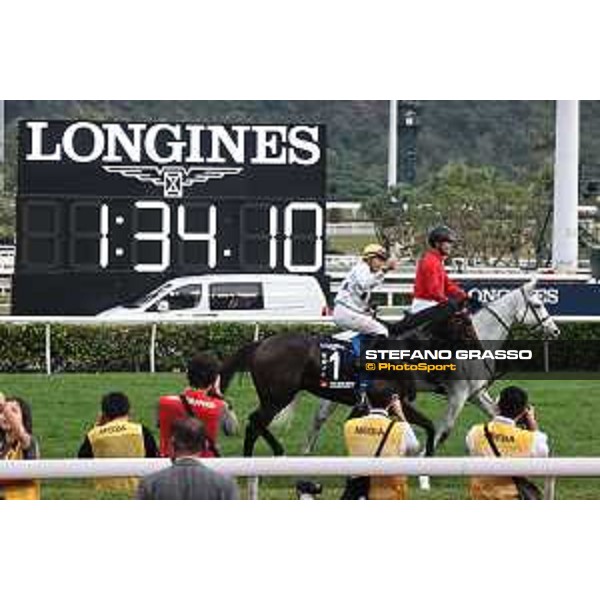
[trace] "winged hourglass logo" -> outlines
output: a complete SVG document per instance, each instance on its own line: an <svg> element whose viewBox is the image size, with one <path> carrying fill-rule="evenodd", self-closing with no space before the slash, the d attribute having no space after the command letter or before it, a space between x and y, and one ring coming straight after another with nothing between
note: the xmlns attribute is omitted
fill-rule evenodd
<svg viewBox="0 0 600 600"><path fill-rule="evenodd" d="M141 165L137 166L102 166L104 170L110 173L118 173L125 177L136 179L141 182L147 182L163 188L163 194L165 198L182 198L184 189L199 183L205 183L213 179L222 179L229 175L238 175L243 171L243 167L195 167L167 166L163 167L151 165Z"/></svg>

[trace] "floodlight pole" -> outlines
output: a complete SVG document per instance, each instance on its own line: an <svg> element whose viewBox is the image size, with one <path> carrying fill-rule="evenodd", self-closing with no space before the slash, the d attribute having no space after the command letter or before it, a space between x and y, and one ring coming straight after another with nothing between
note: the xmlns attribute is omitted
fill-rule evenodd
<svg viewBox="0 0 600 600"><path fill-rule="evenodd" d="M389 132L388 155L388 189L394 188L397 184L397 166L398 144L398 100L390 100L389 111ZM392 197L391 202L397 202L398 198Z"/></svg>
<svg viewBox="0 0 600 600"><path fill-rule="evenodd" d="M552 257L552 263L555 270L560 273L572 273L577 271L578 263L578 214L579 154L579 102L575 100L558 100L556 104L556 133L555 152Z"/></svg>

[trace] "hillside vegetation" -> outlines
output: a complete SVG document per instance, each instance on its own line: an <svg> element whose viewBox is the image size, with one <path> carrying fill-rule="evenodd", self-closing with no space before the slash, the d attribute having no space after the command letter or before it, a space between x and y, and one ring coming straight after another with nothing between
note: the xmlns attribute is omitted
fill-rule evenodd
<svg viewBox="0 0 600 600"><path fill-rule="evenodd" d="M363 200L382 193L386 186L388 117L389 101L266 101L10 101L6 103L6 175L5 196L0 213L0 235L12 228L12 209L6 210L6 199L14 195L16 184L16 124L19 119L30 118L173 120L225 122L317 122L326 124L328 135L328 195ZM544 101L418 101L420 111L417 144L417 183L422 182L449 163L463 163L475 167L493 167L509 180L522 181L552 162L554 138L554 102ZM586 165L600 164L600 102L581 102L581 162Z"/></svg>

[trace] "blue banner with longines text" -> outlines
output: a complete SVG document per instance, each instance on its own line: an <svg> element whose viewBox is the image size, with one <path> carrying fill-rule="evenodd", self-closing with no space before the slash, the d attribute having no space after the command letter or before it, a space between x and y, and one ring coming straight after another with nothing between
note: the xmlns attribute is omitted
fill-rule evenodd
<svg viewBox="0 0 600 600"><path fill-rule="evenodd" d="M588 282L572 281L547 281L538 281L536 286L539 296L552 316L570 316L575 317L600 316L600 283L593 281ZM484 303L492 302L524 283L527 279L520 281L493 281L481 279L483 280L465 280L460 282L468 292Z"/></svg>

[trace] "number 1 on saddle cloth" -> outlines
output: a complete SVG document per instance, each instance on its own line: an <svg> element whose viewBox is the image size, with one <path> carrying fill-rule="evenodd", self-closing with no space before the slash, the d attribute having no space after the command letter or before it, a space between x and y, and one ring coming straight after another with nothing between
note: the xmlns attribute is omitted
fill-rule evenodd
<svg viewBox="0 0 600 600"><path fill-rule="evenodd" d="M321 386L333 389L354 389L358 392L368 390L369 382L368 376L361 375L360 366L360 347L372 343L372 336L357 334L351 338L344 341L332 339L323 340L320 345L321 355Z"/></svg>

